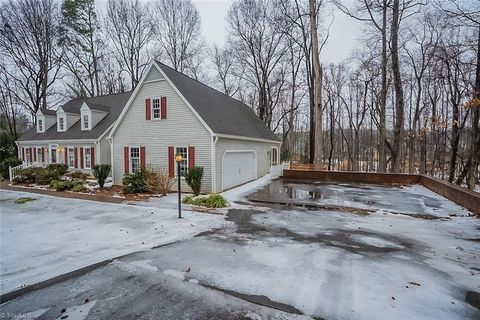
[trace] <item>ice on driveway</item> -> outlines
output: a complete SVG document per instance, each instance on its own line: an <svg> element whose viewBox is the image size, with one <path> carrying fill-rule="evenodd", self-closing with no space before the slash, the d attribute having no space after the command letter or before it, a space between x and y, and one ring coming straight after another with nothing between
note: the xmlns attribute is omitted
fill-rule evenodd
<svg viewBox="0 0 480 320"><path fill-rule="evenodd" d="M6 191L1 190L0 195L1 210L0 221L0 256L1 292L6 293L24 286L32 284L105 260L140 250L146 250L154 246L189 238L196 234L225 224L223 216L187 211L183 213L184 219L177 219L177 210L171 206L162 207L158 200L155 206L141 205L112 204L74 199L60 198L27 193ZM26 196L36 198L37 200L22 204L16 204L15 199Z"/></svg>
<svg viewBox="0 0 480 320"><path fill-rule="evenodd" d="M330 319L404 319L409 318L428 319L473 319L479 312L465 301L467 291L478 291L480 284L478 235L479 221L472 217L455 217L449 220L423 220L401 215L375 213L366 217L331 211L290 210L273 209L268 212L232 211L229 216L236 214L252 214L249 221L242 220L243 226L236 229L199 237L151 252L137 254L133 257L125 257L122 261L149 259L149 264L157 266L159 271L181 281L195 279L204 284L246 295L265 296L273 301L295 307L306 315Z"/></svg>

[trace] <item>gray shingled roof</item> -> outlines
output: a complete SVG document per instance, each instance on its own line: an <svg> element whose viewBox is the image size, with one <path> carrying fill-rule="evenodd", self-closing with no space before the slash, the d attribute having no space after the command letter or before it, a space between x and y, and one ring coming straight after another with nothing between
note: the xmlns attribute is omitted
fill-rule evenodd
<svg viewBox="0 0 480 320"><path fill-rule="evenodd" d="M44 116L45 115L56 116L56 111L54 110L49 109L45 109L41 108L40 110Z"/></svg>
<svg viewBox="0 0 480 320"><path fill-rule="evenodd" d="M211 129L214 133L221 134L241 136L279 141L279 139L256 115L252 109L243 103L220 92L169 67L157 61L158 65L196 111Z"/></svg>
<svg viewBox="0 0 480 320"><path fill-rule="evenodd" d="M36 133L36 127L33 127L24 134L18 141L45 140L66 140L89 139L97 139L113 124L120 114L127 102L132 92L127 92L125 93L115 94L89 98L80 98L71 100L61 107L67 113L73 113L80 114L80 108L85 101L92 109L103 111L107 111L109 113L91 130L82 131L80 121L77 122L65 132L57 132L57 127L55 124L43 133Z"/></svg>

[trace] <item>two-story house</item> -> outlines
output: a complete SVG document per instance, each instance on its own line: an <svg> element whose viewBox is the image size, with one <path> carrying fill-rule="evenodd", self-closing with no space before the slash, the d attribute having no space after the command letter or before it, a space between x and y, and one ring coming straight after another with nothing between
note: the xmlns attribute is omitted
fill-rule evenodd
<svg viewBox="0 0 480 320"><path fill-rule="evenodd" d="M72 169L88 171L96 164L107 163L112 164L112 177L114 184L121 184L124 175L133 172L143 165L166 168L172 177L177 177L177 166L174 160L175 154L182 154L184 159L180 166L182 176L185 169L197 165L205 168L201 192L219 192L258 178L268 173L270 166L278 164L280 141L263 123L248 106L153 59L139 83L133 92L72 100L55 110L38 110L36 117L36 126L32 128L17 141L20 159L28 163L65 163Z"/></svg>

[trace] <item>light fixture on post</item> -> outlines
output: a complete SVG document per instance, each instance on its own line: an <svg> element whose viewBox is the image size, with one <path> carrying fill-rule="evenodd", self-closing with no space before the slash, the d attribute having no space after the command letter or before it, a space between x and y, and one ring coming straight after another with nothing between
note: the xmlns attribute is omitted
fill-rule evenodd
<svg viewBox="0 0 480 320"><path fill-rule="evenodd" d="M178 192L178 217L179 219L182 218L181 215L181 169L180 165L183 160L183 156L179 153L178 152L175 156L175 160L177 164L177 168Z"/></svg>

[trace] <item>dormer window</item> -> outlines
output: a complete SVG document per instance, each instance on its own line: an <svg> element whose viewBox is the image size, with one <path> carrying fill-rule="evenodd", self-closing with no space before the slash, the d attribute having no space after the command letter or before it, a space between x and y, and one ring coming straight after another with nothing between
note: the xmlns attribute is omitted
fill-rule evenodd
<svg viewBox="0 0 480 320"><path fill-rule="evenodd" d="M59 116L58 119L58 131L66 131L66 121L65 116Z"/></svg>
<svg viewBox="0 0 480 320"><path fill-rule="evenodd" d="M90 130L91 128L91 112L87 111L82 111L81 116L81 124L82 130Z"/></svg>
<svg viewBox="0 0 480 320"><path fill-rule="evenodd" d="M39 133L43 133L45 130L45 120L43 116L37 116L37 132Z"/></svg>

